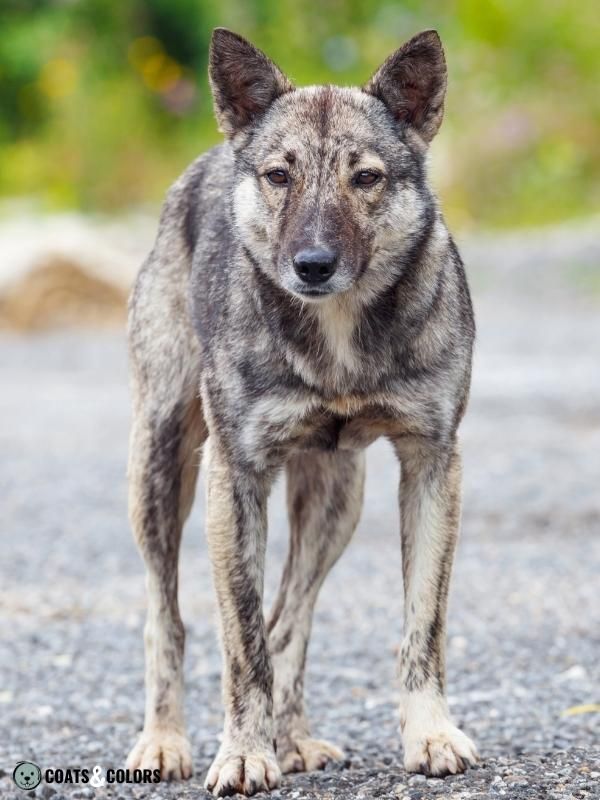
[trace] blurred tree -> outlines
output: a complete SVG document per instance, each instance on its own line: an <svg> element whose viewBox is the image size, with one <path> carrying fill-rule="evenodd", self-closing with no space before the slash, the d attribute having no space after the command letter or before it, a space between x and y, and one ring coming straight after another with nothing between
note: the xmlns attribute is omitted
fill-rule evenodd
<svg viewBox="0 0 600 800"><path fill-rule="evenodd" d="M520 0L322 0L318 3L300 3L295 0L72 0L3 0L0 9L0 192L6 196L25 195L39 198L48 206L108 210L158 199L180 170L203 149L218 140L206 78L207 51L212 27L223 24L245 34L269 53L298 84L325 82L360 85L387 54L417 30L436 26L445 42L450 72L447 120L433 147L434 178L453 224L504 225L543 223L596 211L600 203L600 94L597 89L600 55L597 3L592 0L529 0L526 10Z"/></svg>

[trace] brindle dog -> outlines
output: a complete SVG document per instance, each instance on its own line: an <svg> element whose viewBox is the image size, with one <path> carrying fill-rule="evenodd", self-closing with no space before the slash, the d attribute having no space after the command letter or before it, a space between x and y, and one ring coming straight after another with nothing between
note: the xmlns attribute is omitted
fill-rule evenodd
<svg viewBox="0 0 600 800"><path fill-rule="evenodd" d="M382 435L391 442L401 462L400 506L404 591L404 637L400 652L401 720L405 769L435 775L460 772L478 757L473 743L451 722L445 698L445 623L449 580L459 527L461 468L457 432L469 394L474 321L464 268L426 177L426 151L442 120L447 71L439 37L433 30L419 34L390 56L363 88L313 87L297 89L263 53L234 33L218 28L212 38L209 73L218 121L227 141L199 158L169 190L154 248L140 271L130 301L129 331L134 414L129 467L131 524L147 568L146 713L144 730L129 758L128 767L161 768L163 777L188 778L193 766L182 711L184 631L177 606L178 556L182 527L192 506L201 450L206 463L207 533L220 614L223 656L224 737L205 784L217 796L277 787L282 771L313 770L342 755L336 746L312 737L303 704L303 675L313 609L322 581L347 544L359 519L363 492L365 447ZM267 497L276 474L286 470L291 539L280 591L267 623L263 616L263 574L267 526Z"/></svg>

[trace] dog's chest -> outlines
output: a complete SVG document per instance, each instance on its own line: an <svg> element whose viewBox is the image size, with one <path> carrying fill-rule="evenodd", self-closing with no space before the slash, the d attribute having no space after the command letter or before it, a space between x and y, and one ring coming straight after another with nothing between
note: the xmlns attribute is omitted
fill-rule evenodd
<svg viewBox="0 0 600 800"><path fill-rule="evenodd" d="M383 398L369 402L359 398L344 397L315 406L295 427L290 436L290 444L294 449L307 450L359 450L369 445L381 436L388 436L398 434L406 428L407 418L390 404L383 402Z"/></svg>
<svg viewBox="0 0 600 800"><path fill-rule="evenodd" d="M364 415L351 418L345 418L333 416L317 424L310 430L299 435L294 444L295 449L333 451L340 449L361 449L367 446L382 434L381 426L375 418Z"/></svg>
<svg viewBox="0 0 600 800"><path fill-rule="evenodd" d="M306 395L283 397L279 396L262 398L246 410L239 422L240 444L247 459L259 463L269 463L273 455L276 460L285 452L309 450L335 451L363 449L380 437L396 437L404 434L417 432L421 426L422 401L403 395L362 397L347 396L327 401Z"/></svg>

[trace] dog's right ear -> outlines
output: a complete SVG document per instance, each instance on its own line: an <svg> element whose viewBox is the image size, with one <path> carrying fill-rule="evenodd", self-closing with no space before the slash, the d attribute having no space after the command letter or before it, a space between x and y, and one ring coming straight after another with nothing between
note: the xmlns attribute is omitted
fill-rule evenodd
<svg viewBox="0 0 600 800"><path fill-rule="evenodd" d="M438 131L442 120L447 79L447 69L442 45L438 33L433 30L428 30L416 35L388 58L372 77L363 90L381 100L388 108L396 119L412 127L426 143L430 142Z"/></svg>
<svg viewBox="0 0 600 800"><path fill-rule="evenodd" d="M230 137L240 130L251 124L264 113L275 99L282 94L292 90L293 86L282 72L265 54L242 37L224 28L216 28L213 32L210 49L209 62L209 78L213 96L216 116L221 131Z"/></svg>

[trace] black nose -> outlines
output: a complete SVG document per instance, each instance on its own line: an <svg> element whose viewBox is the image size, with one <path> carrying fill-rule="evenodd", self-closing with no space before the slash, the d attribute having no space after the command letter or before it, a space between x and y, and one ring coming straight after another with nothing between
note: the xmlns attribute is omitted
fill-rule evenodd
<svg viewBox="0 0 600 800"><path fill-rule="evenodd" d="M298 252L293 260L294 268L298 276L305 282L311 284L323 283L329 279L335 273L337 257L336 253L328 249L319 247L306 248Z"/></svg>

